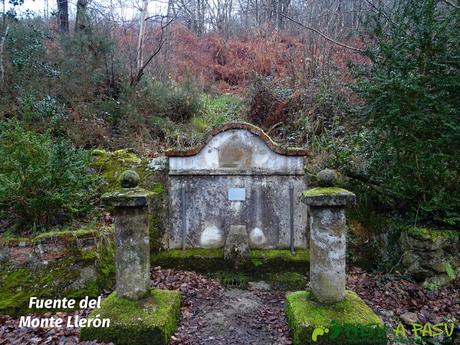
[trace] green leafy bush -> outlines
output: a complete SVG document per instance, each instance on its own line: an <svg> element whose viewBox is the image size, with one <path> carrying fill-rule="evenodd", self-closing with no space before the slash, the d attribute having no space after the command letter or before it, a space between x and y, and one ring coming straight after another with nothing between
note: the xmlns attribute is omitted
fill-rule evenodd
<svg viewBox="0 0 460 345"><path fill-rule="evenodd" d="M444 2L435 0L409 0L396 2L391 13L372 17L368 26L373 43L369 47L366 54L372 62L353 69L357 78L356 90L365 102L358 112L362 122L368 129L368 144L363 146L361 154L369 164L366 173L371 184L383 187L392 198L396 209L416 222L435 222L454 225L460 224L460 111L460 36L458 32L460 25L460 11Z"/></svg>
<svg viewBox="0 0 460 345"><path fill-rule="evenodd" d="M8 121L0 126L0 154L2 161L0 168L0 216L16 225L19 232L28 232L20 227L27 225L37 229L63 224L78 216L82 216L91 209L91 200L95 192L96 182L95 177L91 175L88 167L90 156L88 152L74 148L71 144L66 141L53 142L49 134L38 134L23 128L20 124L14 121Z"/></svg>
<svg viewBox="0 0 460 345"><path fill-rule="evenodd" d="M146 114L167 118L175 122L185 123L195 116L203 112L204 106L201 97L201 93L188 81L180 86L162 84L157 82L144 82L141 89L139 102L142 109Z"/></svg>

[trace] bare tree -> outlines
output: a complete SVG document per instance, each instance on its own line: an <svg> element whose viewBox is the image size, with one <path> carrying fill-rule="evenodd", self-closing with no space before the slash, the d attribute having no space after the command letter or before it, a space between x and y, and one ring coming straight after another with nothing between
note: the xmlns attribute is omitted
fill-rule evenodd
<svg viewBox="0 0 460 345"><path fill-rule="evenodd" d="M5 31L0 41L0 86L4 87L5 83L5 72L3 59L4 53L4 46L6 38L8 35L9 29L9 25L7 25L5 29Z"/></svg>
<svg viewBox="0 0 460 345"><path fill-rule="evenodd" d="M165 42L165 31L168 26L173 22L174 18L170 19L163 25L163 21L168 18L163 17L165 16L160 16L161 20L159 26L159 35L157 47L149 56L144 62L143 59L141 64L137 66L137 70L135 74L131 76L131 81L130 86L136 86L140 82L145 72L145 70L153 60L160 52ZM147 17L144 21L152 18ZM140 61L142 60L138 60L138 62Z"/></svg>
<svg viewBox="0 0 460 345"><path fill-rule="evenodd" d="M87 8L89 1L90 0L78 0L77 3L77 9L75 26L75 30L76 32L81 31L83 31L88 27L89 23L88 17Z"/></svg>
<svg viewBox="0 0 460 345"><path fill-rule="evenodd" d="M148 15L148 8L149 0L143 0L143 5L141 9L140 8L141 13L139 31L138 39L137 54L137 62L136 67L137 65L137 70L140 70L144 62L143 59L144 42L145 32L146 22Z"/></svg>
<svg viewBox="0 0 460 345"><path fill-rule="evenodd" d="M57 0L58 14L58 28L60 33L68 33L69 31L69 21L68 4L68 0Z"/></svg>

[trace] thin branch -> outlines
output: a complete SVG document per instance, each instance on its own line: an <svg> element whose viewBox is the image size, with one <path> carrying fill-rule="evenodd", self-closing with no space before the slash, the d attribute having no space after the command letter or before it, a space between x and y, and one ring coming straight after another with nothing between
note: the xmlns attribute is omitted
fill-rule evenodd
<svg viewBox="0 0 460 345"><path fill-rule="evenodd" d="M389 22L394 26L396 27L400 27L395 23L394 23L390 17L384 10L379 8L369 0L363 0L368 4L379 14L380 14Z"/></svg>
<svg viewBox="0 0 460 345"><path fill-rule="evenodd" d="M136 76L131 79L131 86L135 86L138 84L142 77L147 66L148 66L155 56L159 54L165 42L164 35L165 29L174 21L175 17L174 17L164 25L161 25L161 28L159 44L157 48L143 64L138 70Z"/></svg>
<svg viewBox="0 0 460 345"><path fill-rule="evenodd" d="M298 25L304 28L314 32L316 33L328 41L334 44L348 49L353 51L361 53L365 51L359 48L347 45L343 43L337 41L327 36L318 30L312 27L306 25L284 14L280 13L280 15Z"/></svg>
<svg viewBox="0 0 460 345"><path fill-rule="evenodd" d="M457 9L460 9L460 6L457 5L448 0L444 0L446 3Z"/></svg>

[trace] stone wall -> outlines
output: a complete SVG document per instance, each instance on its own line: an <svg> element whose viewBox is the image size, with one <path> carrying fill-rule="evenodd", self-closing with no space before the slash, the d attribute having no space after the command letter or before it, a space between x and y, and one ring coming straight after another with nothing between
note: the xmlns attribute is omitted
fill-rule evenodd
<svg viewBox="0 0 460 345"><path fill-rule="evenodd" d="M429 288L436 288L448 284L454 279L460 275L460 233L452 230L450 231L446 230L442 231L423 228L410 228L402 233L401 238L401 245L403 250L402 265L405 273L410 275L417 281Z"/></svg>
<svg viewBox="0 0 460 345"><path fill-rule="evenodd" d="M170 217L171 227L169 241L169 248L181 248L182 232L181 225L184 217L186 223L185 248L200 247L204 248L223 247L230 225L245 225L248 232L251 248L289 248L291 239L290 224L290 184L293 188L294 218L294 247L299 248L305 248L307 244L306 233L307 220L305 207L296 196L304 190L305 183L302 176L180 176L171 176L170 189ZM245 189L245 201L228 201L228 190L233 187ZM184 216L181 207L181 187L186 184L185 200L187 205Z"/></svg>
<svg viewBox="0 0 460 345"><path fill-rule="evenodd" d="M102 227L104 228L44 233L30 239L22 238L0 238L0 313L15 315L27 312L27 303L31 296L55 298L63 297L79 299L88 296L98 296L103 290L112 287L114 278L114 258L113 231L112 227Z"/></svg>
<svg viewBox="0 0 460 345"><path fill-rule="evenodd" d="M139 175L140 179L139 185L144 189L155 194L155 197L149 199L149 221L151 252L153 254L159 251L159 249L167 246L168 212L168 195L167 185L168 177L167 173L168 161L166 157L159 157L151 160L139 158L136 154L127 149L111 152L100 150L93 150L93 158L92 167L102 179L101 186L101 193L117 191L121 188L120 183L120 178L124 171L129 170L133 170ZM112 211L109 207L107 211Z"/></svg>
<svg viewBox="0 0 460 345"><path fill-rule="evenodd" d="M169 248L218 248L223 246L230 227L242 225L246 226L251 248L305 248L307 244L307 210L305 205L300 202L299 195L307 188L304 176L305 150L292 148L284 148L274 143L263 131L252 125L241 123L233 123L217 128L203 145L195 149L168 152L169 166Z"/></svg>
<svg viewBox="0 0 460 345"><path fill-rule="evenodd" d="M18 266L28 265L41 266L47 265L68 255L75 250L84 253L89 253L96 250L98 234L96 230L82 230L73 232L69 231L58 233L48 233L42 234L32 239L24 238L0 239L0 263L7 263Z"/></svg>

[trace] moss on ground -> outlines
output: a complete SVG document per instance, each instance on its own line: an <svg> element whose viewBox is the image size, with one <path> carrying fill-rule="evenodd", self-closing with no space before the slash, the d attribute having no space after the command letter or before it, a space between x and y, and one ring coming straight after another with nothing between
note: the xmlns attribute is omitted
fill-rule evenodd
<svg viewBox="0 0 460 345"><path fill-rule="evenodd" d="M271 283L271 284L275 289L284 290L288 290L293 291L303 289L305 288L306 282L305 275L295 272L279 272L277 273L271 273L267 274L266 280Z"/></svg>
<svg viewBox="0 0 460 345"><path fill-rule="evenodd" d="M206 274L207 277L219 280L222 285L233 288L247 289L249 283L261 281L267 282L273 288L277 290L294 291L305 288L306 282L305 275L297 272L284 272L268 273L252 274L243 272L225 271L219 271L217 272L211 272Z"/></svg>
<svg viewBox="0 0 460 345"><path fill-rule="evenodd" d="M118 345L138 345L157 344L159 345L168 344L169 339L176 329L178 324L180 313L180 293L175 291L152 289L149 296L143 300L137 301L121 298L114 292L104 300L100 309L95 309L90 313L89 318L99 316L100 319L108 318L111 320L110 327L104 328L81 328L80 340L97 340L109 343L112 342Z"/></svg>
<svg viewBox="0 0 460 345"><path fill-rule="evenodd" d="M151 262L152 266L161 266L167 268L175 268L205 272L231 271L235 270L232 263L225 261L223 257L223 249L189 249L185 250L177 249L173 249L162 251L151 257ZM248 263L240 267L239 271L255 275L270 272L288 272L286 271L306 273L309 268L309 254L308 250L298 250L294 256L289 250L280 249L266 250L250 250L250 259Z"/></svg>
<svg viewBox="0 0 460 345"><path fill-rule="evenodd" d="M286 294L285 311L294 345L317 344L349 344L357 342L357 338L361 337L359 344L373 344L378 342L375 338L365 341L366 335L370 337L376 335L382 337L382 332L385 332L382 321L361 299L357 294L351 291L346 292L345 299L341 302L329 305L323 305L312 300L310 291L298 291ZM351 334L340 333L337 338L331 340L332 332L334 325L339 325L343 327L354 327L358 329L358 334L354 334L352 338L346 336ZM312 336L313 330L321 326L329 332L313 341Z"/></svg>

